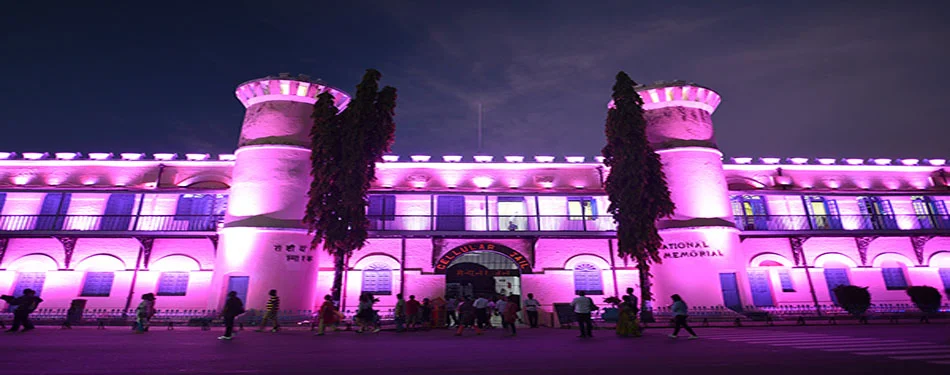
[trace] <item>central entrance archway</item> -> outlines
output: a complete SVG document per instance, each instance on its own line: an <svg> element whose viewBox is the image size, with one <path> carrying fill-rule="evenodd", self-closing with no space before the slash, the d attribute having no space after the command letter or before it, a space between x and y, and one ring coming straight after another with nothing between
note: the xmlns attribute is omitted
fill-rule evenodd
<svg viewBox="0 0 950 375"><path fill-rule="evenodd" d="M520 295L521 291L520 278L521 273L518 264L506 255L492 251L471 251L453 259L446 269L446 295L452 297L463 296L468 299L482 296L488 298L503 296Z"/></svg>

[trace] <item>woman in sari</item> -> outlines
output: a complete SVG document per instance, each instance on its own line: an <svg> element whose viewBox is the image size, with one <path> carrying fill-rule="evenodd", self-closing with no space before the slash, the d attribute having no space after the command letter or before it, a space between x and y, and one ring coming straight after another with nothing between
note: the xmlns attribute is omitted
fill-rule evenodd
<svg viewBox="0 0 950 375"><path fill-rule="evenodd" d="M617 334L623 337L638 337L641 335L637 318L637 312L635 307L628 296L623 296L623 302L618 306L619 314L617 326L616 330Z"/></svg>

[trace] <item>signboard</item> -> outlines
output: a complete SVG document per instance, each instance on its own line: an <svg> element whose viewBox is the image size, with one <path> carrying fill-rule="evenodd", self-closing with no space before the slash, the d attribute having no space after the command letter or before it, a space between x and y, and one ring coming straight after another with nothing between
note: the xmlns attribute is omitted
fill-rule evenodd
<svg viewBox="0 0 950 375"><path fill-rule="evenodd" d="M438 274L445 274L449 266L454 259L464 254L475 251L490 251L502 254L512 259L518 267L517 271L521 274L528 274L532 273L531 266L527 258L517 251L505 246L492 243L472 243L457 247L447 252L438 259L435 264L435 272Z"/></svg>
<svg viewBox="0 0 950 375"><path fill-rule="evenodd" d="M723 257L724 255L721 249L711 247L703 240L697 240L695 241L685 241L667 242L662 245L659 250L663 260L671 259L692 258Z"/></svg>
<svg viewBox="0 0 950 375"><path fill-rule="evenodd" d="M314 256L307 253L312 253L314 249L310 248L306 245L292 245L294 244L283 245L275 244L273 246L273 250L278 253L283 253L287 262L314 262Z"/></svg>
<svg viewBox="0 0 950 375"><path fill-rule="evenodd" d="M563 326L569 325L576 322L576 315L573 308L570 303L554 303L553 306L558 318L559 324Z"/></svg>

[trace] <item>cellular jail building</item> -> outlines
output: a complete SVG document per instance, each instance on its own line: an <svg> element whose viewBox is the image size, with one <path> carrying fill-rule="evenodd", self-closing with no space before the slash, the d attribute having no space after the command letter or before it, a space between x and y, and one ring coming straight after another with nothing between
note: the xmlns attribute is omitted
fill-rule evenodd
<svg viewBox="0 0 950 375"><path fill-rule="evenodd" d="M310 78L284 75L241 83L235 94L247 110L236 151L231 155L111 153L0 152L0 293L18 295L27 287L38 291L46 308L67 308L73 299L86 299L86 308L108 312L134 307L142 293L156 293L158 309L207 310L220 308L227 291L237 291L250 308L262 309L269 289L279 289L283 310L311 311L331 289L334 262L322 249L309 247L311 238L301 223L310 179L309 150L312 106L318 93L331 92L339 109L347 106L349 95ZM725 163L715 141L711 118L721 99L712 89L682 81L638 87L649 124L647 135L661 157L676 209L674 217L660 221L663 263L653 268L657 306L667 306L669 294L680 293L692 306L738 313L834 305L831 289L843 283L869 287L875 305L910 305L904 289L915 284L950 289L950 217L945 202L950 194L944 159L733 158ZM371 235L368 245L347 259L343 293L345 310L354 310L361 291L377 295L382 311L395 304L396 293L432 298L452 294L534 294L550 313L553 303L570 301L577 290L606 298L640 286L635 264L618 257L613 222L602 185L609 171L598 157L516 156L390 155L377 165L378 177L369 200Z"/></svg>

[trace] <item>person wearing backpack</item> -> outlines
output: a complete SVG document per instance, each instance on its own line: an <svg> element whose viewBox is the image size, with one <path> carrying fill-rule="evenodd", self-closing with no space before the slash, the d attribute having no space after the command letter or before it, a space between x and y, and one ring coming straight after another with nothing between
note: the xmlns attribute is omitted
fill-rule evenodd
<svg viewBox="0 0 950 375"><path fill-rule="evenodd" d="M24 289L22 297L16 297L4 295L0 298L9 304L17 306L14 312L14 319L11 328L6 332L18 332L22 324L24 333L35 328L28 316L34 311L43 300L37 296L34 290L30 289Z"/></svg>
<svg viewBox="0 0 950 375"><path fill-rule="evenodd" d="M218 337L219 340L231 340L232 338L234 322L236 317L244 313L245 311L243 303L237 296L237 291L230 291L227 296L227 299L221 314L224 320L225 328L225 332L223 336Z"/></svg>

